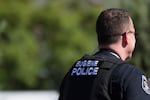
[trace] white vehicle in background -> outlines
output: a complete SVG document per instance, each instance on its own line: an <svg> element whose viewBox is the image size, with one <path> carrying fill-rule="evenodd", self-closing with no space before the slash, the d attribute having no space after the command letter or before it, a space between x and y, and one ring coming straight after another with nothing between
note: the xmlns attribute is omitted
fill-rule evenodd
<svg viewBox="0 0 150 100"><path fill-rule="evenodd" d="M0 100L58 100L58 92L54 91L0 91Z"/></svg>

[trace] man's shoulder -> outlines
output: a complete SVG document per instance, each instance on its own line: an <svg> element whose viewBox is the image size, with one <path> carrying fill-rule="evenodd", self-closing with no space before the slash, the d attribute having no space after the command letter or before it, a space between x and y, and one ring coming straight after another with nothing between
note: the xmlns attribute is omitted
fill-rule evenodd
<svg viewBox="0 0 150 100"><path fill-rule="evenodd" d="M120 71L125 71L135 74L143 74L143 72L141 71L142 70L138 68L138 67L131 64L125 62L125 63L120 66L118 67L120 67Z"/></svg>
<svg viewBox="0 0 150 100"><path fill-rule="evenodd" d="M127 63L124 63L115 68L113 72L113 76L116 77L120 78L122 80L130 78L133 78L131 79L138 77L140 77L145 74L137 67L131 64Z"/></svg>

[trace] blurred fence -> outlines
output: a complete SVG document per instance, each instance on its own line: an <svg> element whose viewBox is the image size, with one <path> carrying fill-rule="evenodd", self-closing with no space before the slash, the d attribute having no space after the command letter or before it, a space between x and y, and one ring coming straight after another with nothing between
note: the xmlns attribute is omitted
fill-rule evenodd
<svg viewBox="0 0 150 100"><path fill-rule="evenodd" d="M58 98L58 93L55 91L0 91L0 100L57 100Z"/></svg>

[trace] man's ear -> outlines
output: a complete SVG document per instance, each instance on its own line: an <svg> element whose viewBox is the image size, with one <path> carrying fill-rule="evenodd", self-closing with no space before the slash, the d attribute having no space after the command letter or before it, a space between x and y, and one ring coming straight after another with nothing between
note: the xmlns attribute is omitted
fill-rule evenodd
<svg viewBox="0 0 150 100"><path fill-rule="evenodd" d="M128 45L127 37L127 33L124 33L122 36L122 43L123 47L126 47L127 43Z"/></svg>

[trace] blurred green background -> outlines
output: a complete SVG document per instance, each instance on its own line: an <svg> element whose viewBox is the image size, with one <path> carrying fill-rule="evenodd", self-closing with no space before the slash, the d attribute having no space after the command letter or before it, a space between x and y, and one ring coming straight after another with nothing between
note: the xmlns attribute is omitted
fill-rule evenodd
<svg viewBox="0 0 150 100"><path fill-rule="evenodd" d="M107 8L114 7L124 8L128 10L131 15L133 19L135 24L136 30L139 34L138 35L136 48L132 59L129 60L130 63L134 64L145 72L147 76L150 76L150 36L150 4L149 0L84 0L0 0L0 90L46 90L53 89L57 90L59 86L62 79L75 60L79 59L82 55L87 54L92 54L96 51L98 46L96 34L95 29L95 23L97 18L99 14L102 10Z"/></svg>

